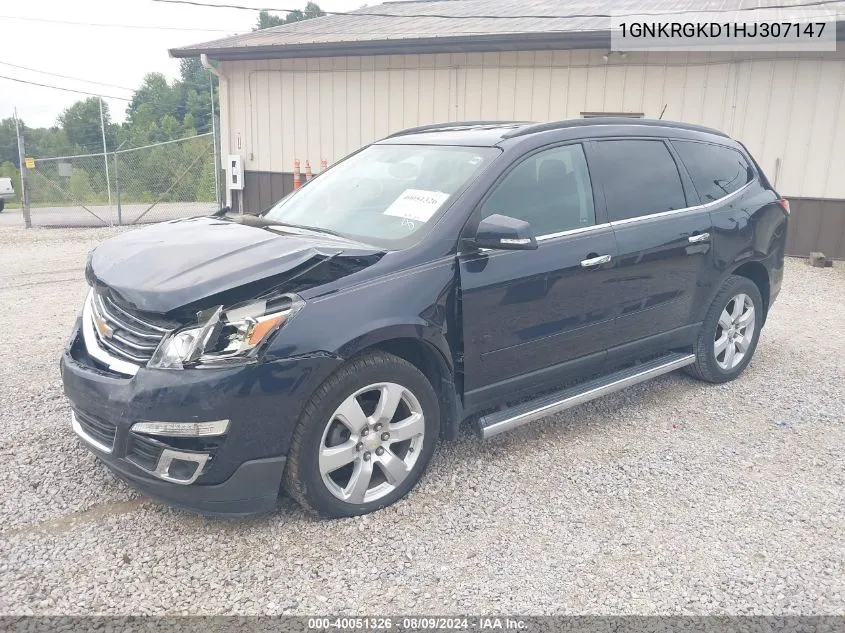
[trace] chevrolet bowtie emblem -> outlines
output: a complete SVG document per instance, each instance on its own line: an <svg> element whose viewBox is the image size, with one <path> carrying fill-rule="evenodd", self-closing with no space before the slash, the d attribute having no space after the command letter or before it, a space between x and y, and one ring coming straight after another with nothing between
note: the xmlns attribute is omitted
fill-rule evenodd
<svg viewBox="0 0 845 633"><path fill-rule="evenodd" d="M114 329L108 325L108 323L103 319L99 317L95 317L94 322L96 328L98 332L103 338L110 339L114 336Z"/></svg>

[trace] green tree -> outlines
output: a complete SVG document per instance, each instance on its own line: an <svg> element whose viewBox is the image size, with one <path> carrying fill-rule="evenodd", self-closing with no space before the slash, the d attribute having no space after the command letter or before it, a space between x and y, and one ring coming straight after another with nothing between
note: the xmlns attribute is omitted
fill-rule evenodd
<svg viewBox="0 0 845 633"><path fill-rule="evenodd" d="M47 128L24 128L24 134L26 145L26 153L31 156L42 157L52 157L73 154L75 149L64 129L57 126ZM119 128L114 124L107 123L107 141L112 144ZM100 142L97 150L101 152L102 142L100 131ZM110 149L115 146L109 145Z"/></svg>
<svg viewBox="0 0 845 633"><path fill-rule="evenodd" d="M274 15L265 10L260 11L258 21L253 31L263 30L264 29L300 21L324 16L325 14L315 2L309 1L303 10L296 9L287 13L285 18Z"/></svg>
<svg viewBox="0 0 845 633"><path fill-rule="evenodd" d="M63 112L58 121L68 140L79 152L88 153L101 152L103 148L103 140L100 113L100 100L96 97L92 97L77 102ZM108 104L103 103L103 119L106 124L106 144L110 148L115 147L116 130L110 123Z"/></svg>
<svg viewBox="0 0 845 633"><path fill-rule="evenodd" d="M278 26L285 23L285 19L281 17L270 14L267 10L261 10L259 13L258 21L253 31L261 30L272 27Z"/></svg>
<svg viewBox="0 0 845 633"><path fill-rule="evenodd" d="M160 127L163 141L174 140L181 138L183 135L181 126L178 120L173 116L167 113L161 120Z"/></svg>
<svg viewBox="0 0 845 633"><path fill-rule="evenodd" d="M130 128L137 125L144 127L152 123L157 123L166 115L177 116L180 120L184 114L181 110L181 91L176 87L170 85L164 75L160 73L150 73L145 76L141 86L133 95L132 99L127 109L127 122Z"/></svg>
<svg viewBox="0 0 845 633"><path fill-rule="evenodd" d="M302 19L310 19L318 17L323 17L325 14L317 4L313 1L309 1L306 5L303 12L304 14ZM288 23L293 20L288 19Z"/></svg>
<svg viewBox="0 0 845 633"><path fill-rule="evenodd" d="M10 162L17 166L19 162L16 131L14 118L10 117L0 121L0 163Z"/></svg>
<svg viewBox="0 0 845 633"><path fill-rule="evenodd" d="M205 133L211 131L211 88L214 87L215 110L218 110L217 95L217 85L216 78L203 67L199 59L195 57L180 60L180 79L177 84L180 91L181 107L181 117L176 117L182 121L184 127L192 127L197 131L193 133ZM189 114L192 118L192 122L189 126L187 122Z"/></svg>
<svg viewBox="0 0 845 633"><path fill-rule="evenodd" d="M70 179L69 186L71 195L74 201L83 203L95 201L95 194L90 179L89 175L84 169L74 169Z"/></svg>

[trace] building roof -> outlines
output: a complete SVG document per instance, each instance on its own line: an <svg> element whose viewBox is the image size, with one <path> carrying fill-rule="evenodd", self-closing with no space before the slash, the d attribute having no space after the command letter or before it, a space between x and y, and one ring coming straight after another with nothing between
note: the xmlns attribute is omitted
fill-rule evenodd
<svg viewBox="0 0 845 633"><path fill-rule="evenodd" d="M663 13L713 11L719 12L781 6L780 19L797 19L807 14L807 9L838 10L838 39L842 39L845 0L829 0L834 3L824 5L808 0L647 0L647 5L640 0L412 0L379 4L340 15L329 15L170 50L173 57L187 57L205 54L217 59L262 59L269 58L480 51L583 48L605 48L609 46L610 14L649 12Z"/></svg>

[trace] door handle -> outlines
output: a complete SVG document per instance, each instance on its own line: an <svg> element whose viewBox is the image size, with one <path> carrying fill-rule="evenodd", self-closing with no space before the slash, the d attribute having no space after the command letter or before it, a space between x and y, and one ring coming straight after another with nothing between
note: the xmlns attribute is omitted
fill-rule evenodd
<svg viewBox="0 0 845 633"><path fill-rule="evenodd" d="M586 259L581 261L581 266L585 268L593 267L607 263L611 261L611 255L603 255L599 256Z"/></svg>
<svg viewBox="0 0 845 633"><path fill-rule="evenodd" d="M689 236L688 239L689 243L699 243L708 241L710 238L710 234L707 232L703 232L705 233L696 234Z"/></svg>

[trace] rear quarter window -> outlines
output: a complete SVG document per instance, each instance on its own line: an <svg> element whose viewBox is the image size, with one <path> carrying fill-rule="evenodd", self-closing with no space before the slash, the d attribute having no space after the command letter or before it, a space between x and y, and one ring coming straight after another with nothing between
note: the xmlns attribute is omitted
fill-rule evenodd
<svg viewBox="0 0 845 633"><path fill-rule="evenodd" d="M748 163L741 153L729 147L700 142L672 140L672 142L691 178L702 203L713 202L730 194L744 186L752 179L753 173Z"/></svg>

